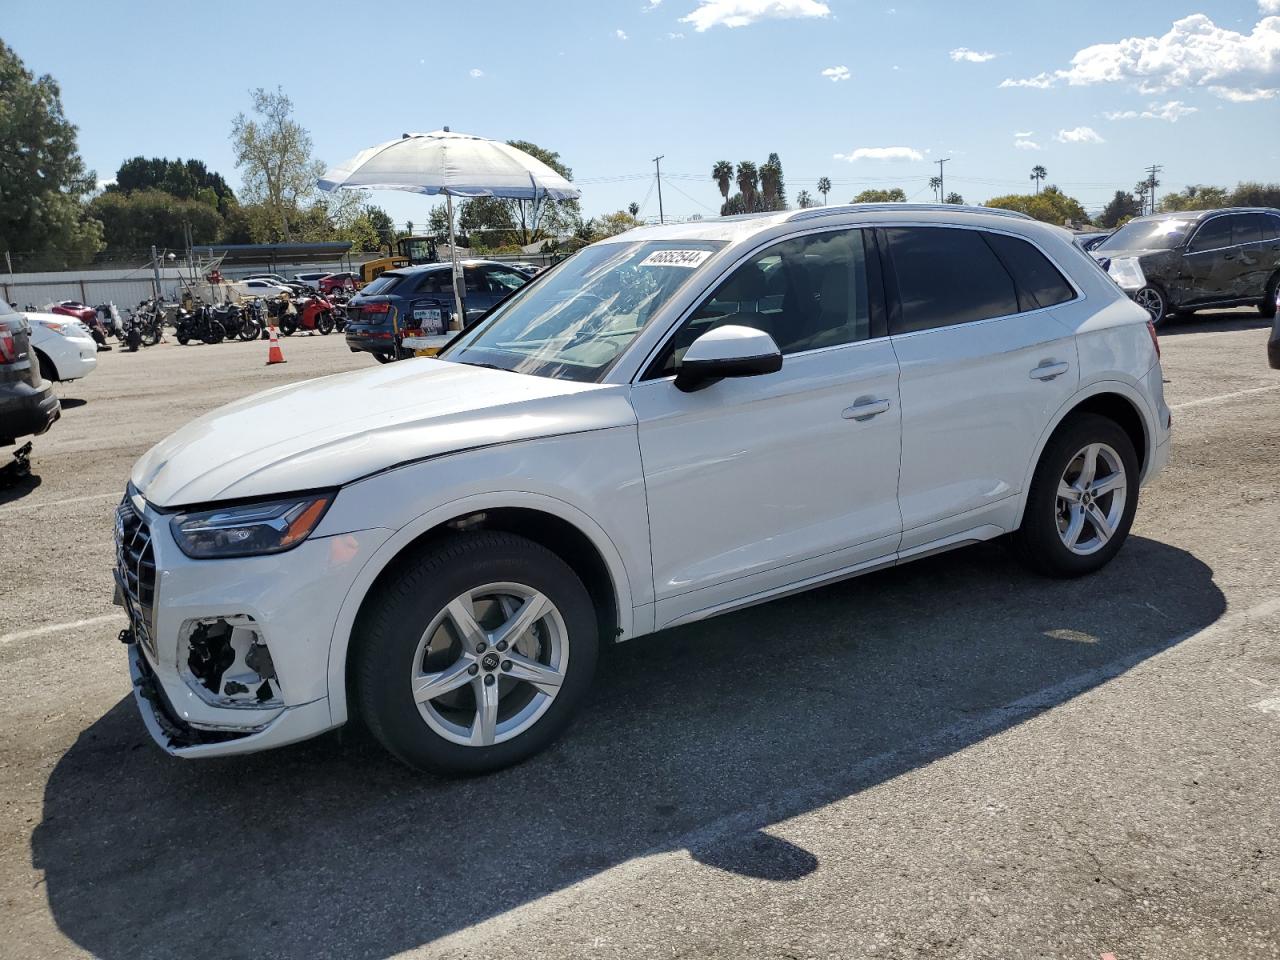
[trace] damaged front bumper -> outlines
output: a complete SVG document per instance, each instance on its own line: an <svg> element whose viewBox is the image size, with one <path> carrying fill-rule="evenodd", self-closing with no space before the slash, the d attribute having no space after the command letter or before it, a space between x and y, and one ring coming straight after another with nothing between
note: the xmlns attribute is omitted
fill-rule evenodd
<svg viewBox="0 0 1280 960"><path fill-rule="evenodd" d="M250 753L307 739L330 725L327 698L279 710L275 717L256 729L209 729L196 727L180 718L137 643L132 641L131 631L125 631L130 670L135 700L147 731L161 748L171 755L192 758Z"/></svg>

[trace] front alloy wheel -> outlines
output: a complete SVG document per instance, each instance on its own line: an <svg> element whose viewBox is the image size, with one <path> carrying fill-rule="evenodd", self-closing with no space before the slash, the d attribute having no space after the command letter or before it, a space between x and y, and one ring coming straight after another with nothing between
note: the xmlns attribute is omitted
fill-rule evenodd
<svg viewBox="0 0 1280 960"><path fill-rule="evenodd" d="M1161 289L1155 286L1147 285L1138 290L1133 296L1134 301L1149 312L1153 326L1159 327L1164 321L1168 314L1168 304L1167 297Z"/></svg>
<svg viewBox="0 0 1280 960"><path fill-rule="evenodd" d="M495 770L523 760L548 746L566 726L590 684L598 652L599 625L589 593L573 569L547 547L510 533L482 531L452 536L396 560L397 572L370 595L352 638L350 673L354 705L372 733L390 752L412 767L448 774L473 774Z"/></svg>

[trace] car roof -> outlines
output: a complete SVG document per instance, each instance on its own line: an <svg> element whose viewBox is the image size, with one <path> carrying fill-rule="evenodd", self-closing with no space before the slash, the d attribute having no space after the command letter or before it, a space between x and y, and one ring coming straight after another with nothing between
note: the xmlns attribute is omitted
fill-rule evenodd
<svg viewBox="0 0 1280 960"><path fill-rule="evenodd" d="M604 240L599 243L682 240L737 241L784 224L810 222L819 225L824 221L839 225L862 222L873 224L878 221L899 219L906 215L917 222L966 223L996 227L1008 224L1011 220L1032 221L1030 217L1017 211L950 204L917 204L896 202L848 204L787 211L739 215L673 224L638 227Z"/></svg>
<svg viewBox="0 0 1280 960"><path fill-rule="evenodd" d="M1257 213L1280 215L1280 209L1267 207L1226 207L1203 210L1169 211L1135 218L1129 222L1151 222L1171 219L1190 220L1201 220L1213 215L1224 214Z"/></svg>
<svg viewBox="0 0 1280 960"><path fill-rule="evenodd" d="M440 270L447 270L451 268L450 260L424 264L417 264L385 271L382 275L391 274L401 276L406 276L424 272L430 272ZM507 266L502 262L485 259L473 258L464 258L459 261L464 266L491 265L498 266Z"/></svg>

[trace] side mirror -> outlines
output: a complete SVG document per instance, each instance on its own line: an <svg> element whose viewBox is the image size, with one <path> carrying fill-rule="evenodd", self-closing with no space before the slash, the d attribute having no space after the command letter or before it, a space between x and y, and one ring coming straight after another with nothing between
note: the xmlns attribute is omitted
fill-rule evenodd
<svg viewBox="0 0 1280 960"><path fill-rule="evenodd" d="M745 326L727 325L710 330L696 339L689 347L676 367L675 386L683 392L692 392L708 386L722 378L755 376L775 372L782 368L782 354L771 336L762 331Z"/></svg>

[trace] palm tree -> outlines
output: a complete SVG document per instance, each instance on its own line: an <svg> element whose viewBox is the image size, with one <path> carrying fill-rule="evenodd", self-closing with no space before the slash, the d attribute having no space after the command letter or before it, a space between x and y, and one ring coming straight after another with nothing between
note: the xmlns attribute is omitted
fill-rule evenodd
<svg viewBox="0 0 1280 960"><path fill-rule="evenodd" d="M727 161L718 161L713 165L712 178L717 184L724 200L728 200L734 174L734 168L732 163Z"/></svg>
<svg viewBox="0 0 1280 960"><path fill-rule="evenodd" d="M806 209L814 206L812 199L808 191L802 189L797 195L796 201L801 209Z"/></svg>
<svg viewBox="0 0 1280 960"><path fill-rule="evenodd" d="M763 201L763 210L774 210L779 208L779 195L782 172L780 164L772 159L761 165L759 171Z"/></svg>
<svg viewBox="0 0 1280 960"><path fill-rule="evenodd" d="M632 201L628 206L628 210L632 217L638 216L640 206L638 202Z"/></svg>
<svg viewBox="0 0 1280 960"><path fill-rule="evenodd" d="M755 163L751 161L742 161L737 165L736 182L743 199L746 212L753 212L757 211L756 198L758 190L759 172Z"/></svg>
<svg viewBox="0 0 1280 960"><path fill-rule="evenodd" d="M831 182L828 177L822 176L817 183L817 191L823 195L823 206L825 206L827 202L827 196L831 189Z"/></svg>
<svg viewBox="0 0 1280 960"><path fill-rule="evenodd" d="M934 176L930 178L929 183L930 188L935 194L935 198L941 200L940 191L943 185L942 177L938 176Z"/></svg>
<svg viewBox="0 0 1280 960"><path fill-rule="evenodd" d="M1032 170L1029 178L1035 182L1035 193L1039 194L1040 182L1047 177L1047 172L1044 166L1040 165L1035 165Z"/></svg>

